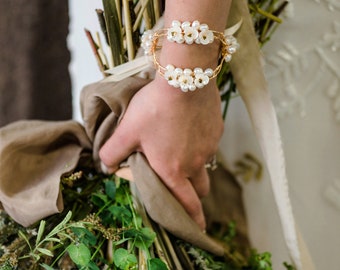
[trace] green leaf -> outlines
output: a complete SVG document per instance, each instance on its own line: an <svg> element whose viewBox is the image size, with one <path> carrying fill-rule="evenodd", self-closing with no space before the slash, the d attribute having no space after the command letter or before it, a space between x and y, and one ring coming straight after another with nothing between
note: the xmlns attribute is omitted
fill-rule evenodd
<svg viewBox="0 0 340 270"><path fill-rule="evenodd" d="M116 187L115 183L111 180L107 180L106 182L105 180L105 192L108 197L112 200L115 198L116 191Z"/></svg>
<svg viewBox="0 0 340 270"><path fill-rule="evenodd" d="M58 238L53 237L46 239L50 242L55 242L59 243L62 241Z"/></svg>
<svg viewBox="0 0 340 270"><path fill-rule="evenodd" d="M114 219L119 221L123 223L130 223L132 219L132 213L125 207L113 205L108 208L108 210L113 216Z"/></svg>
<svg viewBox="0 0 340 270"><path fill-rule="evenodd" d="M91 254L89 249L85 244L81 243L79 245L71 244L67 247L67 250L70 256L70 257L74 263L80 266L87 266L91 259Z"/></svg>
<svg viewBox="0 0 340 270"><path fill-rule="evenodd" d="M54 235L60 232L67 222L71 219L72 215L72 213L73 212L69 211L63 220L46 236L46 238L50 238Z"/></svg>
<svg viewBox="0 0 340 270"><path fill-rule="evenodd" d="M80 239L80 241L86 245L94 246L96 244L97 240L96 236L88 230L86 228L78 227L71 227L72 232Z"/></svg>
<svg viewBox="0 0 340 270"><path fill-rule="evenodd" d="M92 194L91 200L95 205L99 207L99 208L103 206L108 202L108 198L107 195L102 194L98 193L94 193L96 194Z"/></svg>
<svg viewBox="0 0 340 270"><path fill-rule="evenodd" d="M18 233L21 238L25 240L25 241L28 245L31 251L32 249L30 243L26 235L20 230L19 229Z"/></svg>
<svg viewBox="0 0 340 270"><path fill-rule="evenodd" d="M89 270L100 270L100 268L92 261L90 261L87 267L88 267Z"/></svg>
<svg viewBox="0 0 340 270"><path fill-rule="evenodd" d="M121 269L127 269L132 268L132 267L137 265L137 259L135 255L128 252L128 250L122 248L118 248L114 253L113 259L116 266Z"/></svg>
<svg viewBox="0 0 340 270"><path fill-rule="evenodd" d="M148 259L148 270L168 270L168 267L167 266L161 259L157 258L150 258L152 259Z"/></svg>
<svg viewBox="0 0 340 270"><path fill-rule="evenodd" d="M43 248L38 248L40 247L36 248L36 250L40 252L40 253L50 257L53 257L54 256L52 252L50 250Z"/></svg>
<svg viewBox="0 0 340 270"><path fill-rule="evenodd" d="M38 245L44 232L46 223L45 220L41 220L40 223L37 235L36 244L37 245Z"/></svg>
<svg viewBox="0 0 340 270"><path fill-rule="evenodd" d="M119 203L123 205L129 205L130 200L129 196L130 196L126 191L124 185L121 185L116 191L116 196L115 198L117 203Z"/></svg>
<svg viewBox="0 0 340 270"><path fill-rule="evenodd" d="M142 249L149 248L152 244L156 236L156 233L149 228L148 227L144 227L139 230L138 238L137 236L135 243L136 247L138 247Z"/></svg>
<svg viewBox="0 0 340 270"><path fill-rule="evenodd" d="M56 270L54 268L46 264L43 263L39 265L41 266L41 267L46 270Z"/></svg>

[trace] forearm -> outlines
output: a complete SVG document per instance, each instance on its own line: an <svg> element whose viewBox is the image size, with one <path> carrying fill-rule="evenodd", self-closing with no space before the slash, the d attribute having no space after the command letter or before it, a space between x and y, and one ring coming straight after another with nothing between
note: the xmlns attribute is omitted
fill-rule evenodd
<svg viewBox="0 0 340 270"><path fill-rule="evenodd" d="M164 17L165 23L165 27L170 27L172 20L187 21L191 21L197 20L203 23L208 24L211 29L218 31L223 31L225 28L230 7L231 0L167 0L166 3Z"/></svg>
<svg viewBox="0 0 340 270"><path fill-rule="evenodd" d="M192 22L196 20L203 24L207 24L211 30L222 32L225 28L230 7L231 0L184 0L168 0L166 3L164 17L164 23L166 28L171 27L172 21L177 20L181 22L187 21ZM163 47L159 58L162 66L165 66L171 64L176 67L193 69L199 67L203 69L210 68L215 69L218 63L218 58L220 51L220 42L216 39L212 44L204 45L194 43L189 45L184 43L180 44L165 40L163 43ZM196 90L193 94L197 94Z"/></svg>

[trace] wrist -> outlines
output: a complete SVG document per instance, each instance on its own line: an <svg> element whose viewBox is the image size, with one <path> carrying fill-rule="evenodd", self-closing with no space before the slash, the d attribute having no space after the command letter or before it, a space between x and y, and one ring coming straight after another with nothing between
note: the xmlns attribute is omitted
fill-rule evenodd
<svg viewBox="0 0 340 270"><path fill-rule="evenodd" d="M229 62L239 46L236 39L231 36L225 36L222 32L218 32L209 29L208 25L202 24L198 21L190 22L187 21L182 23L178 21L173 21L171 27L159 30L154 32L150 31L146 31L142 38L142 45L145 50L146 54L153 55L154 64L159 74L167 80L168 84L176 88L180 88L183 92L194 91L198 88L204 88L213 79L218 75L224 62ZM156 55L157 46L163 47L160 54ZM162 45L158 42L163 39ZM167 35L167 39L162 38Z"/></svg>
<svg viewBox="0 0 340 270"><path fill-rule="evenodd" d="M161 65L164 66L171 64L177 67L182 68L189 68L193 69L197 67L204 69L210 68L215 69L218 64L218 58L220 51L218 42L216 41L213 43L206 46L195 44L188 45L186 44L180 44L164 41L160 54L159 59Z"/></svg>

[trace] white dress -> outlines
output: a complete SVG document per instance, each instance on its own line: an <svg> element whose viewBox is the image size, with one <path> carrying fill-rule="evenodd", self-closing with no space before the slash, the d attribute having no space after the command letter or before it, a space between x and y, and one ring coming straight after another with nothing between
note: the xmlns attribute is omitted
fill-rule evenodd
<svg viewBox="0 0 340 270"><path fill-rule="evenodd" d="M277 112L283 141L290 192L295 218L313 259L316 269L340 269L340 98L340 0L301 0L289 3L284 18L284 22L263 49L265 61L265 71L273 101ZM289 261L280 226L267 173L265 171L260 181L252 180L246 183L240 178L243 188L251 239L253 244L260 251L269 251L273 254L274 269L284 269L282 262ZM231 101L226 122L226 128L221 144L222 156L227 166L233 171L238 171L239 167L235 165L235 161L242 161L253 167L255 163L244 158L244 153L250 153L261 161L262 159L259 148L246 111L240 98L236 98Z"/></svg>

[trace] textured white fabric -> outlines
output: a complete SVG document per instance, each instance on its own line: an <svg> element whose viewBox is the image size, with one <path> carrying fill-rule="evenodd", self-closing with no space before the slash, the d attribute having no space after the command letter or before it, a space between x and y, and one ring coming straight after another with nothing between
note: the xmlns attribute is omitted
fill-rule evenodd
<svg viewBox="0 0 340 270"><path fill-rule="evenodd" d="M265 71L278 116L285 151L290 192L296 221L309 248L317 269L339 269L340 258L337 254L340 247L340 237L338 233L340 226L340 84L340 2L328 0L321 1L301 0L290 3L285 15L284 22L264 49L264 55L266 62ZM284 269L281 262L290 260L285 246L267 172L264 172L261 182L251 181L243 184L251 237L254 245L262 251L270 251L273 255L275 269ZM241 100L237 97L231 103L221 147L226 164L236 172L238 168L234 163L241 160L253 168L255 163L244 158L244 153L250 153L259 159L264 163L246 111Z"/></svg>

